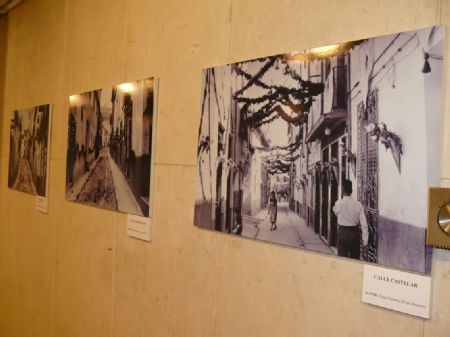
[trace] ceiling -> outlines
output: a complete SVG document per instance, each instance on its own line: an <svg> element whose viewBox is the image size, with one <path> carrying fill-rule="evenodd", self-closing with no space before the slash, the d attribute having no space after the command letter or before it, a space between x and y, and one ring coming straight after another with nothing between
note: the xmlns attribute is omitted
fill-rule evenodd
<svg viewBox="0 0 450 337"><path fill-rule="evenodd" d="M0 15L5 15L11 10L25 0L0 0Z"/></svg>

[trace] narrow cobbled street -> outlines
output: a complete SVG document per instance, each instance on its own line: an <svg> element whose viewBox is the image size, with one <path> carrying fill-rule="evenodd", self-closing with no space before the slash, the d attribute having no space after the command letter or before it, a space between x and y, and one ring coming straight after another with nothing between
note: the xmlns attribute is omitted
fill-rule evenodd
<svg viewBox="0 0 450 337"><path fill-rule="evenodd" d="M16 179L13 185L13 189L19 190L24 192L31 193L36 195L37 191L32 179L32 176L29 163L27 159L25 158L21 158L20 161L18 171L16 178Z"/></svg>
<svg viewBox="0 0 450 337"><path fill-rule="evenodd" d="M99 157L93 163L90 171L86 173L83 177L79 179L76 185L72 186L68 193L68 200L75 200L81 202L94 204L106 208L129 212L133 214L142 215L142 212L130 188L126 179L120 169L111 157L110 153L108 148L103 148L100 152Z"/></svg>
<svg viewBox="0 0 450 337"><path fill-rule="evenodd" d="M113 209L117 209L117 202L115 190L107 153L106 151L102 151L98 160L89 177L78 196L76 201L91 203L95 203L101 206Z"/></svg>
<svg viewBox="0 0 450 337"><path fill-rule="evenodd" d="M312 228L308 228L304 219L300 217L289 208L286 202L278 203L277 223L276 221L277 229L272 231L270 230L271 226L269 217L267 216L268 210L264 209L253 216L243 216L243 229L242 236L249 237L265 241L273 242L281 244L329 254L334 254L334 252L327 244L322 241Z"/></svg>

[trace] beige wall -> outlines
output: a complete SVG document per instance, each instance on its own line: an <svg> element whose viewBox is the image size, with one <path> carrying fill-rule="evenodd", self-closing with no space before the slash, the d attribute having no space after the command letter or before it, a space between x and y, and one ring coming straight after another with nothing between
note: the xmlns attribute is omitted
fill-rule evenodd
<svg viewBox="0 0 450 337"><path fill-rule="evenodd" d="M4 89L5 79L6 58L7 34L7 20L5 16L0 16L0 116L3 116ZM0 117L0 131L2 128L2 121ZM0 204L1 202L1 195L0 197Z"/></svg>
<svg viewBox="0 0 450 337"><path fill-rule="evenodd" d="M436 249L433 261L433 317L427 321L365 305L360 302L363 264L331 257L201 230L192 225L195 197L196 143L200 106L201 69L236 61L343 41L450 23L450 0L339 0L189 0L167 1L131 0L28 0L9 14L8 22L5 99L1 101L0 203L0 337L95 337L182 336L203 337L375 336L444 337L450 335L450 252ZM126 237L125 215L68 202L64 199L68 95L148 76L160 77L160 86L157 137L153 242L149 244ZM34 211L35 197L7 189L8 126L11 110L45 103L54 104L51 150L49 214L45 215ZM445 106L446 125L442 145L442 185L450 185L450 95L446 95ZM6 29L0 19L0 39ZM0 51L0 89L3 62Z"/></svg>

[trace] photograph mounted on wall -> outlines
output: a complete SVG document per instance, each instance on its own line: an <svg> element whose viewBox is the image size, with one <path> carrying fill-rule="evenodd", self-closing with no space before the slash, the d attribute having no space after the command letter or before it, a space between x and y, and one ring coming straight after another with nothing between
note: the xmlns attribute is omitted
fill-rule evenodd
<svg viewBox="0 0 450 337"><path fill-rule="evenodd" d="M149 216L150 210L151 190L150 186L154 121L155 81L152 77L144 80L121 84L80 94L70 96L70 101L68 125L68 141L66 175L66 200L78 202L131 214L143 216Z"/></svg>
<svg viewBox="0 0 450 337"><path fill-rule="evenodd" d="M255 59L203 70L201 112L199 128L197 187L194 222L198 227L317 252L345 257L430 275L432 250L425 245L427 214L427 188L439 184L439 159L444 37L444 27L436 26L428 28Z"/></svg>
<svg viewBox="0 0 450 337"><path fill-rule="evenodd" d="M51 105L47 104L21 110L16 110L12 113L10 133L10 149L9 156L8 187L12 189L43 197L47 197L47 188L49 145L50 121Z"/></svg>

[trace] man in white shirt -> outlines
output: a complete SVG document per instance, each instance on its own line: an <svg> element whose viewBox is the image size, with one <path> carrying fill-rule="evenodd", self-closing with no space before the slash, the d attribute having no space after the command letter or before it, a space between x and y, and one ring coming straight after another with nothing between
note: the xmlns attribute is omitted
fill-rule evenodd
<svg viewBox="0 0 450 337"><path fill-rule="evenodd" d="M344 180L342 184L343 192L343 197L335 203L333 210L337 217L338 229L338 241L337 243L338 255L356 259L360 259L360 227L361 229L363 246L366 247L368 243L368 228L367 221L363 205L358 201L351 197L352 191L352 182L349 180Z"/></svg>

